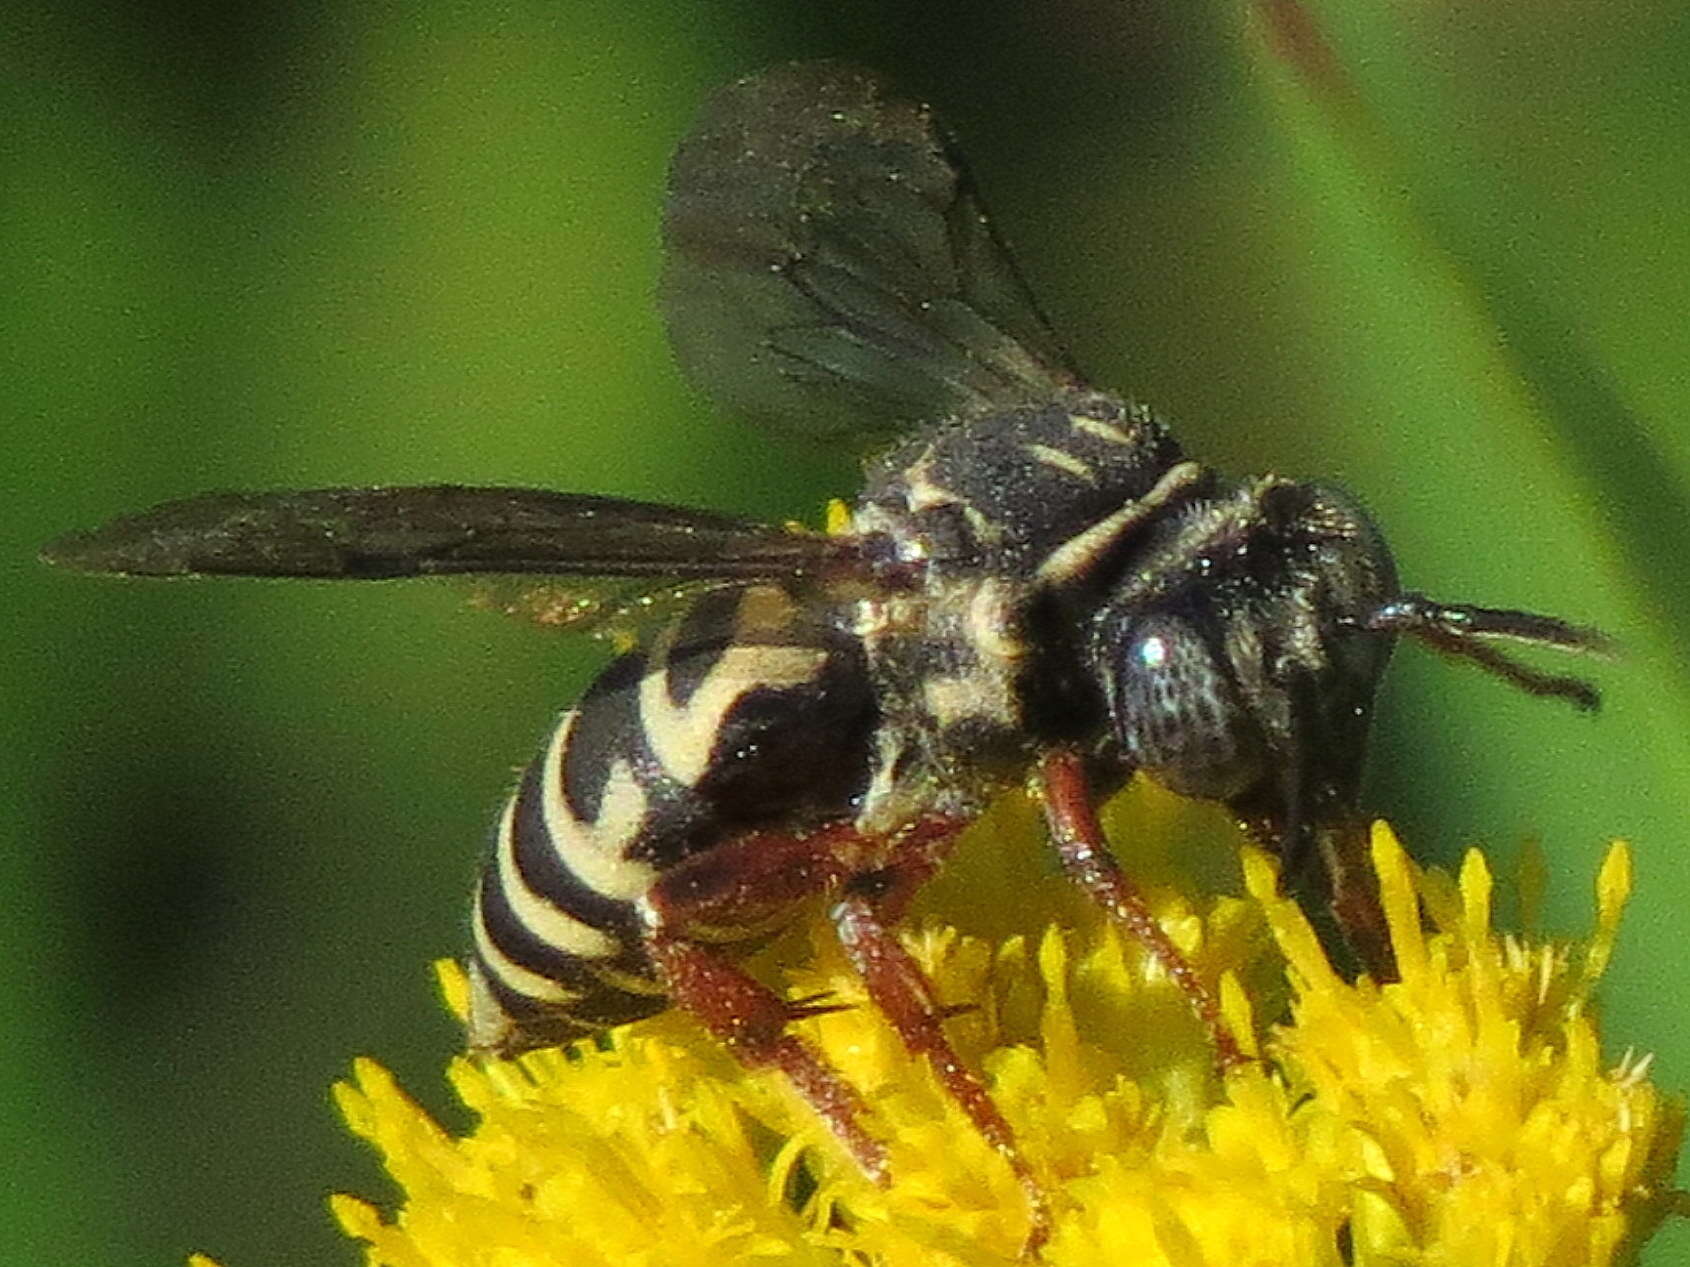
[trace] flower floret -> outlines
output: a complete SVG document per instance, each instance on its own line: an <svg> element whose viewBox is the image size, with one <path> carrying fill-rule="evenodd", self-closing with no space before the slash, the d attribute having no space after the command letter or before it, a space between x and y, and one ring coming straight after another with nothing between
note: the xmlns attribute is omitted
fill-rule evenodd
<svg viewBox="0 0 1690 1267"><path fill-rule="evenodd" d="M1349 982L1332 968L1301 909L1278 893L1271 860L1251 851L1244 863L1249 900L1221 899L1204 911L1166 891L1153 901L1200 974L1218 985L1225 1017L1259 1058L1223 1075L1182 997L1149 957L1105 927L1081 934L1055 925L990 943L929 921L905 935L942 999L971 1004L947 1024L960 1056L984 1074L1054 1210L1055 1231L1042 1256L1053 1267L1111 1261L1155 1264L1601 1264L1624 1260L1666 1213L1683 1112L1647 1081L1648 1059L1602 1060L1590 995L1609 958L1630 879L1630 851L1616 844L1600 874L1596 932L1580 947L1528 942L1493 931L1491 870L1475 851L1453 879L1422 876L1382 825L1371 841L1402 980ZM335 1197L333 1212L374 1263L399 1267L779 1263L943 1267L1015 1261L1028 1227L1026 1200L1013 1174L897 1040L824 935L785 976L793 996L826 995L842 1005L797 1026L866 1097L895 1179L885 1190L865 1181L796 1097L774 1078L748 1073L680 1017L656 1018L583 1044L502 1061L458 1058L448 1077L480 1125L460 1138L440 1130L374 1062L360 1061L336 1097L350 1126L380 1149L406 1200L391 1217L355 1197ZM441 979L451 1006L463 1010L462 973L446 964ZM1258 1034L1254 1023L1288 998L1285 1020Z"/></svg>

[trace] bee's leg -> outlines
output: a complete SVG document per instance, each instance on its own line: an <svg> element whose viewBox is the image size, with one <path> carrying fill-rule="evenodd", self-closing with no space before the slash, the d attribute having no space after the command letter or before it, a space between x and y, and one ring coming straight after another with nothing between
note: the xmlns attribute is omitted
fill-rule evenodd
<svg viewBox="0 0 1690 1267"><path fill-rule="evenodd" d="M736 965L730 949L688 936L690 931L749 929L811 895L847 889L855 876L872 875L878 901L897 911L934 869L963 823L937 816L916 822L893 841L865 837L848 824L829 825L802 835L763 832L746 834L705 851L665 872L641 902L647 923L644 945L656 972L675 1004L694 1015L747 1067L780 1069L874 1182L887 1182L885 1148L859 1124L865 1108L859 1096L811 1045L785 1031L791 1021L830 1010L828 1005L785 1001ZM1009 1130L980 1088L976 1090L997 1124L985 1133L996 1146ZM886 931L883 938L902 955L894 936Z"/></svg>
<svg viewBox="0 0 1690 1267"><path fill-rule="evenodd" d="M833 1009L829 1006L787 1001L737 966L732 948L695 939L688 931L750 928L801 899L839 886L849 872L837 857L857 835L842 827L827 827L803 836L762 833L748 834L715 846L665 872L641 903L646 923L644 946L657 975L675 1005L694 1016L748 1069L772 1068L782 1073L872 1181L884 1185L888 1178L885 1149L860 1123L866 1108L860 1096L811 1044L786 1031L792 1021Z"/></svg>
<svg viewBox="0 0 1690 1267"><path fill-rule="evenodd" d="M1222 1019L1217 999L1152 914L1140 890L1131 882L1108 849L1097 815L1082 756L1072 749L1054 748L1044 753L1039 766L1041 798L1052 839L1065 872L1103 908L1108 916L1138 940L1159 962L1186 997L1199 1020L1209 1032L1219 1062L1224 1069L1246 1062L1246 1057Z"/></svg>
<svg viewBox="0 0 1690 1267"><path fill-rule="evenodd" d="M982 1136L1005 1159L1028 1199L1030 1222L1022 1254L1031 1256L1049 1237L1051 1220L1047 1197L1019 1149L1012 1130L979 1076L962 1060L943 1033L942 1024L949 1011L937 1000L932 984L899 939L882 907L895 911L933 870L933 859L918 855L906 873L895 867L851 879L830 912L847 955L865 983L869 995L912 1053L927 1060L940 1084Z"/></svg>
<svg viewBox="0 0 1690 1267"><path fill-rule="evenodd" d="M849 822L829 824L801 834L766 831L744 833L701 852L664 871L645 899L655 919L673 928L749 929L789 911L794 904L817 894L837 891L852 877L873 873L884 891L880 909L895 921L916 889L936 870L967 821L931 814L917 820L891 837L866 836Z"/></svg>
<svg viewBox="0 0 1690 1267"><path fill-rule="evenodd" d="M777 1069L815 1112L871 1181L884 1186L888 1180L885 1147L861 1125L866 1109L860 1096L811 1044L786 1031L789 1023L822 1009L790 1003L743 971L724 949L694 941L659 926L647 932L644 945L660 980L675 1004L695 1017L748 1069Z"/></svg>

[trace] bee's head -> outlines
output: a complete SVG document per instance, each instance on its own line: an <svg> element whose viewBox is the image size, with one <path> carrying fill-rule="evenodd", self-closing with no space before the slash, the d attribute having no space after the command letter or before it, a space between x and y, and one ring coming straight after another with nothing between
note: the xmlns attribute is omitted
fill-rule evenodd
<svg viewBox="0 0 1690 1267"><path fill-rule="evenodd" d="M1184 505L1149 534L1095 614L1090 633L1090 661L1102 687L1113 737L1126 761L1179 793L1204 799L1262 801L1267 787L1279 787L1287 803L1353 795L1374 692L1391 650L1391 636L1367 627L1367 615L1396 593L1394 569L1383 541L1353 501L1333 490L1266 478Z"/></svg>
<svg viewBox="0 0 1690 1267"><path fill-rule="evenodd" d="M1140 770L1180 794L1224 802L1296 874L1318 858L1329 898L1341 905L1349 888L1370 886L1365 872L1359 790L1375 692L1399 633L1470 660L1523 689L1595 706L1595 690L1579 679L1542 674L1503 656L1493 644L1499 638L1576 651L1600 649L1600 634L1527 613L1444 605L1399 590L1389 549L1358 504L1340 490L1267 477L1217 489L1172 506L1141 539L1127 547L1089 627L1088 659L1105 703L1112 747L1128 770ZM1382 930L1357 927L1377 911L1338 914L1366 966L1380 970Z"/></svg>
<svg viewBox="0 0 1690 1267"><path fill-rule="evenodd" d="M1354 501L1336 490L1268 478L1197 488L1199 496L1176 499L1140 539L1123 549L1119 568L1091 619L1087 653L1107 713L1107 745L1127 772L1139 771L1181 795L1222 802L1280 857L1296 888L1312 881L1320 906L1345 900L1352 860L1362 854L1359 791L1374 696L1392 649L1391 632L1370 628L1367 617L1397 592L1394 568L1386 544ZM1338 917L1362 964L1382 975L1392 970L1372 888L1362 889L1356 918Z"/></svg>

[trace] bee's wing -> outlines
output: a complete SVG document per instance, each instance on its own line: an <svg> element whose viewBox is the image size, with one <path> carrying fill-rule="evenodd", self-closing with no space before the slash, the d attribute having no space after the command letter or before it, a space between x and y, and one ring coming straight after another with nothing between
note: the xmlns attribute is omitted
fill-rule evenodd
<svg viewBox="0 0 1690 1267"><path fill-rule="evenodd" d="M722 404L755 420L819 436L854 435L873 442L912 424L1047 401L1078 382L1069 360L988 222L959 154L929 109L901 98L869 72L833 63L806 63L774 69L732 84L713 100L673 158L664 221L666 260L661 292L675 354L688 374Z"/></svg>
<svg viewBox="0 0 1690 1267"><path fill-rule="evenodd" d="M675 580L784 580L814 575L833 562L849 569L848 541L702 511L620 499L531 489L442 485L209 494L176 501L59 538L43 549L45 561L86 571L155 576L210 574L362 580L457 574L510 574Z"/></svg>
<svg viewBox="0 0 1690 1267"><path fill-rule="evenodd" d="M716 587L743 583L739 581L588 577L504 577L476 576L470 606L498 613L549 630L583 633L615 642L634 641L643 630L675 621L693 602Z"/></svg>

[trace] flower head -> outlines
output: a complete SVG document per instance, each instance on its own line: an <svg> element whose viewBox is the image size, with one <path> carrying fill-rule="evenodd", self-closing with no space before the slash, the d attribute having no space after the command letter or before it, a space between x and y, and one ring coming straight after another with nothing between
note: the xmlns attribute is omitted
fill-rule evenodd
<svg viewBox="0 0 1690 1267"><path fill-rule="evenodd" d="M1581 945L1530 944L1491 929L1491 873L1475 851L1455 881L1420 875L1382 825L1372 841L1402 975L1398 984L1348 983L1331 968L1299 907L1278 895L1266 855L1246 853L1247 899L1223 899L1203 913L1164 893L1158 915L1220 992L1233 1028L1251 1032L1254 1015L1286 1015L1258 1036L1257 1059L1222 1076L1179 995L1146 956L1106 927L982 941L932 921L910 929L906 939L946 1000L974 1005L949 1023L958 1051L981 1070L1051 1198L1056 1224L1042 1257L1049 1264L1598 1264L1622 1261L1666 1214L1682 1111L1647 1082L1647 1059L1603 1063L1590 1006L1630 883L1629 851L1615 844L1600 875L1596 931ZM867 1098L892 1162L889 1188L868 1184L793 1094L771 1077L747 1074L684 1019L668 1016L611 1032L601 1041L499 1061L457 1058L447 1076L480 1125L458 1138L433 1123L376 1063L362 1060L336 1094L349 1125L378 1148L406 1197L392 1216L351 1195L332 1199L341 1227L367 1244L367 1261L396 1267L784 1263L948 1266L1014 1262L1029 1212L1013 1175L899 1044L824 936L786 979L793 995L828 994L851 1006L801 1022L802 1030ZM440 970L449 1004L462 1013L466 986L455 964ZM1439 927L1422 931L1417 890Z"/></svg>

